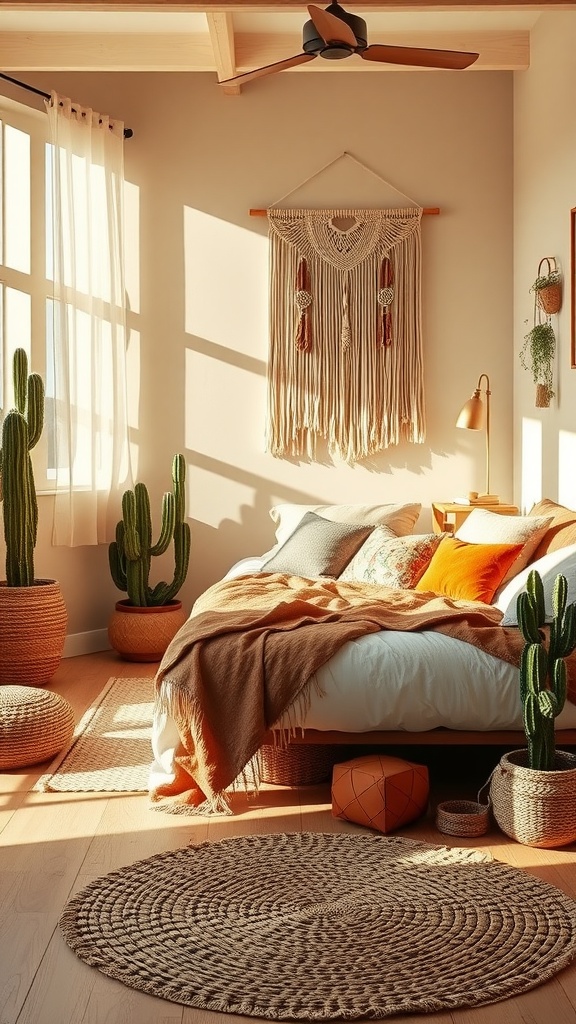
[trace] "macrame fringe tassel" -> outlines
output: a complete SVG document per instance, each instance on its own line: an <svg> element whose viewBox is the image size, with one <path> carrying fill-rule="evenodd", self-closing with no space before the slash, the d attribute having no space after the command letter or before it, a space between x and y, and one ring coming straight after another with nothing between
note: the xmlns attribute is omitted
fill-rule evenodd
<svg viewBox="0 0 576 1024"><path fill-rule="evenodd" d="M377 341L378 347L389 347L392 343L392 316L390 307L394 297L392 264L389 258L385 257L381 262L380 268L377 301L379 307L377 325Z"/></svg>
<svg viewBox="0 0 576 1024"><path fill-rule="evenodd" d="M295 346L300 351L307 352L311 351L312 345L311 312L311 307L313 299L310 289L310 278L306 259L301 258L298 265L297 271L295 301L300 313L296 331Z"/></svg>
<svg viewBox="0 0 576 1024"><path fill-rule="evenodd" d="M341 341L342 349L345 350L349 349L351 345L351 331L349 313L349 301L348 274L345 275L343 290L343 309L342 316Z"/></svg>

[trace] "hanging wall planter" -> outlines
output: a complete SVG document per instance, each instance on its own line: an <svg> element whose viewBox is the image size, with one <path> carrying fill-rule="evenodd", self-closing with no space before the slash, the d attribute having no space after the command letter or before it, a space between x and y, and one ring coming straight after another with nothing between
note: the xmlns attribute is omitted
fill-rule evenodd
<svg viewBox="0 0 576 1024"><path fill-rule="evenodd" d="M534 292L537 304L546 315L554 315L560 311L562 303L562 290L561 271L557 268L555 257L540 260L537 277L530 289Z"/></svg>
<svg viewBox="0 0 576 1024"><path fill-rule="evenodd" d="M553 364L556 347L556 339L551 319L561 308L562 298L562 289L561 274L557 267L555 257L546 257L539 262L537 277L529 290L534 293L533 326L525 336L520 355L521 365L531 373L536 387L535 404L537 408L548 408L554 395L553 382Z"/></svg>

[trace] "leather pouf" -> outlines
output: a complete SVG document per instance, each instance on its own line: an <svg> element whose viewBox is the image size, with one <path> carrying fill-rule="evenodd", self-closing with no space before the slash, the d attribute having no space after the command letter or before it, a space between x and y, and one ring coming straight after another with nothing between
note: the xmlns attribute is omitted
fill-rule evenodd
<svg viewBox="0 0 576 1024"><path fill-rule="evenodd" d="M28 686L4 685L0 687L0 770L23 767L49 760L69 744L73 736L75 723L73 708L63 697L48 690Z"/></svg>
<svg viewBox="0 0 576 1024"><path fill-rule="evenodd" d="M426 810L429 794L429 783L428 770L426 766L409 762L397 757L375 754L360 757L334 765L332 779L332 812L333 816L388 833L420 817Z"/></svg>

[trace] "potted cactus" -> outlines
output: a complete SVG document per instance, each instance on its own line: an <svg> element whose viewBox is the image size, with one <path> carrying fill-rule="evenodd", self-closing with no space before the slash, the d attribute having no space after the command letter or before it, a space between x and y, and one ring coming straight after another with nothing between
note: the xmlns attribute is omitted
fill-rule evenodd
<svg viewBox="0 0 576 1024"><path fill-rule="evenodd" d="M61 660L66 636L67 614L59 584L54 580L36 579L34 564L34 551L37 537L38 509L30 450L37 444L42 433L44 420L44 383L37 373L28 373L28 360L25 350L17 348L13 357L14 407L7 412L2 425L2 444L0 452L0 496L2 503L6 557L6 581L0 584L0 684L44 685L51 679Z"/></svg>
<svg viewBox="0 0 576 1024"><path fill-rule="evenodd" d="M143 483L136 483L134 489L125 491L122 501L122 518L116 526L116 539L109 545L109 562L112 578L117 587L129 596L117 603L108 628L110 645L128 661L159 661L172 638L186 619L181 602L175 598L187 577L190 549L190 526L185 520L185 460L181 454L176 454L172 464L172 490L163 495L161 510L161 521L158 540L153 544L150 504L148 489ZM152 586L149 580L153 557L165 554L171 543L174 548L174 570L171 582L161 581Z"/></svg>
<svg viewBox="0 0 576 1024"><path fill-rule="evenodd" d="M492 778L491 795L496 821L505 833L525 845L543 847L563 846L576 841L576 755L555 749L555 720L565 704L567 686L566 657L576 649L576 603L567 604L567 580L562 574L556 577L552 598L553 616L550 626L545 628L545 608L543 584L538 572L533 569L528 578L526 591L519 595L517 605L519 626L525 641L519 671L524 730L528 746L504 755Z"/></svg>

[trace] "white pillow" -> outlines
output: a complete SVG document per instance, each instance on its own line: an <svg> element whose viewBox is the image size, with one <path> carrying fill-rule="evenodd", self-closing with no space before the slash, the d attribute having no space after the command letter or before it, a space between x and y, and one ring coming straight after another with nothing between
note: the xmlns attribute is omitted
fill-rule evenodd
<svg viewBox="0 0 576 1024"><path fill-rule="evenodd" d="M503 584L515 577L527 565L552 521L552 517L524 516L510 516L475 507L454 535L459 540L470 543L507 544L523 544L523 548L506 574Z"/></svg>
<svg viewBox="0 0 576 1024"><path fill-rule="evenodd" d="M517 598L526 588L526 584L530 571L535 570L539 572L544 586L546 621L550 622L553 618L552 597L554 583L558 574L562 574L566 577L568 585L568 603L576 601L576 544L556 550L547 554L530 564L513 579L499 588L495 595L492 604L503 612L502 626L517 626Z"/></svg>
<svg viewBox="0 0 576 1024"><path fill-rule="evenodd" d="M412 533L422 507L420 503L385 504L302 505L286 503L274 506L269 513L273 521L277 524L276 535L276 546L267 554L271 556L292 534L305 514L311 511L333 522L348 523L373 526L384 525L388 527L398 536L404 536Z"/></svg>

